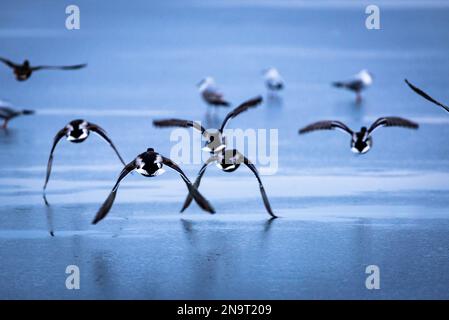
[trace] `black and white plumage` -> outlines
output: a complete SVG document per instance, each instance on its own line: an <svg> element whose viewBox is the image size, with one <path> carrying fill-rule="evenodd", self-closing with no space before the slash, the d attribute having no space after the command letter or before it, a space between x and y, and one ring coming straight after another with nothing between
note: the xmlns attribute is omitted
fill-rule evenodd
<svg viewBox="0 0 449 320"><path fill-rule="evenodd" d="M229 107L230 103L223 98L223 95L218 89L213 78L211 77L206 77L199 82L197 86L198 86L201 95L204 101L209 105L217 107Z"/></svg>
<svg viewBox="0 0 449 320"><path fill-rule="evenodd" d="M80 143L87 139L90 133L93 132L97 134L105 140L113 149L124 166L126 164L111 140L107 135L106 131L97 125L81 119L77 119L72 121L59 131L54 138L53 144L50 153L48 162L47 167L46 177L43 189L44 193L44 201L45 199L45 191L50 177L53 160L53 154L56 147L59 141L64 137L69 141L73 143Z"/></svg>
<svg viewBox="0 0 449 320"><path fill-rule="evenodd" d="M273 91L278 91L282 90L285 86L285 85L284 81L279 72L276 68L271 67L265 70L264 69L264 74L265 84L268 90Z"/></svg>
<svg viewBox="0 0 449 320"><path fill-rule="evenodd" d="M204 150L210 152L212 156L205 163L200 170L195 181L194 186L199 187L201 179L208 165L215 162L219 168L225 172L234 172L243 162L251 170L258 180L260 190L266 210L272 217L276 217L272 210L263 185L256 168L251 162L235 149L229 150L226 149L226 142L225 138L222 134L224 129L229 121L248 109L258 106L264 100L259 96L246 101L229 113L225 118L219 130L207 130L197 123L193 121L177 119L156 120L152 123L157 127L192 127L200 131L207 141ZM191 204L192 197L188 196L184 204L182 212Z"/></svg>
<svg viewBox="0 0 449 320"><path fill-rule="evenodd" d="M31 76L34 71L43 70L75 70L83 68L87 66L87 64L82 64L67 66L48 66L44 65L38 66L31 66L29 61L25 60L22 64L16 63L4 58L0 58L0 62L2 62L9 67L12 68L17 81L23 81L27 80Z"/></svg>
<svg viewBox="0 0 449 320"><path fill-rule="evenodd" d="M365 127L362 127L359 132L355 132L343 123L339 121L320 121L309 125L299 130L299 134L302 134L318 130L332 130L337 129L350 135L351 137L351 151L358 154L363 154L369 151L372 146L372 138L371 134L377 129L381 127L401 127L413 129L418 129L419 125L412 121L398 117L380 117L369 128Z"/></svg>
<svg viewBox="0 0 449 320"><path fill-rule="evenodd" d="M214 209L208 201L200 194L177 164L176 164L171 160L155 152L153 148L149 148L147 151L139 155L131 162L124 167L119 176L116 183L105 201L98 211L92 223L95 224L102 220L109 212L114 202L120 182L132 171L136 171L146 177L154 177L164 173L163 164L178 172L188 189L189 193L202 209L210 213L215 213Z"/></svg>
<svg viewBox="0 0 449 320"><path fill-rule="evenodd" d="M425 99L441 107L448 112L449 112L449 107L441 103L433 98L425 92L418 88L412 84L406 79L405 80L405 81L410 88L416 93L421 96Z"/></svg>
<svg viewBox="0 0 449 320"><path fill-rule="evenodd" d="M341 81L333 82L333 86L339 88L343 88L355 92L356 96L356 103L360 103L362 100L361 92L373 84L373 75L368 71L364 69L354 76L353 79L346 81Z"/></svg>
<svg viewBox="0 0 449 320"><path fill-rule="evenodd" d="M258 181L259 187L264 205L269 215L273 218L277 217L273 212L265 190L257 169L253 163L239 152L235 149L226 149L221 152L213 155L205 162L200 170L194 183L195 188L199 188L202 178L209 164L215 163L218 168L225 172L235 172L242 163L246 165L253 173ZM193 198L189 195L186 199L182 209L182 213L186 209L187 209L191 202Z"/></svg>
<svg viewBox="0 0 449 320"><path fill-rule="evenodd" d="M7 129L8 122L12 119L22 115L29 115L34 114L34 111L25 109L19 110L13 108L10 104L0 100L0 119L3 119L2 129Z"/></svg>
<svg viewBox="0 0 449 320"><path fill-rule="evenodd" d="M225 139L223 136L223 132L226 126L230 120L249 109L256 107L262 103L263 99L260 95L244 102L227 114L222 123L220 129L209 129L207 130L198 123L194 121L179 119L171 118L173 119L155 120L153 121L153 125L157 127L182 127L186 128L191 127L199 131L203 136L206 140L205 147L202 149L211 153L217 153L222 151L225 147Z"/></svg>

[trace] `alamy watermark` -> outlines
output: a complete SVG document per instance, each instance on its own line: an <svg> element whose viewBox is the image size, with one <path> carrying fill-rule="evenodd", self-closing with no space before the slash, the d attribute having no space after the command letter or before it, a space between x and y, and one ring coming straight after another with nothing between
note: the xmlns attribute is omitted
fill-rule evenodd
<svg viewBox="0 0 449 320"><path fill-rule="evenodd" d="M370 275L365 279L365 285L366 289L371 290L376 290L380 289L380 268L376 265L370 265L366 267L365 272L365 273Z"/></svg>
<svg viewBox="0 0 449 320"><path fill-rule="evenodd" d="M365 12L368 16L365 21L365 25L367 29L372 30L378 30L381 28L380 21L380 8L376 5L370 5L366 7Z"/></svg>
<svg viewBox="0 0 449 320"><path fill-rule="evenodd" d="M68 290L79 290L80 288L80 270L78 266L74 265L68 265L66 268L65 273L70 275L66 278L65 285Z"/></svg>
<svg viewBox="0 0 449 320"><path fill-rule="evenodd" d="M210 142L199 132L195 130L191 131L183 128L177 128L171 131L170 137L170 141L174 143L171 148L169 157L175 162L179 164L191 164L200 165L211 156L203 151L208 150L207 146L214 144L222 144L225 150L235 149L246 157L257 166L261 174L266 175L272 175L276 174L279 165L278 142L278 129L225 129L222 135L217 135L215 141ZM216 141L218 139L223 141Z"/></svg>
<svg viewBox="0 0 449 320"><path fill-rule="evenodd" d="M76 5L70 5L66 7L65 12L65 13L69 15L66 17L65 23L66 29L71 30L79 30L80 28L80 10L78 6Z"/></svg>

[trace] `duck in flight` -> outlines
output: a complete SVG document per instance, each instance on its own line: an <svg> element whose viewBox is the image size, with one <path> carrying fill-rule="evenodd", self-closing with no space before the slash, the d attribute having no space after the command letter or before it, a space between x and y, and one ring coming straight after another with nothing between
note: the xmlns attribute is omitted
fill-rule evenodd
<svg viewBox="0 0 449 320"><path fill-rule="evenodd" d="M164 165L178 172L188 189L189 193L202 209L210 213L215 213L214 209L211 205L199 192L196 187L194 187L190 181L178 165L171 160L155 152L153 148L148 148L147 151L139 155L132 161L124 167L109 195L98 211L92 223L95 224L102 220L109 212L114 202L120 182L130 173L134 170L146 177L155 177L165 172L162 165Z"/></svg>
<svg viewBox="0 0 449 320"><path fill-rule="evenodd" d="M34 71L43 70L47 69L48 70L74 70L83 68L87 66L87 64L82 64L67 66L44 66L46 65L38 66L31 66L29 61L25 60L22 64L15 63L7 59L0 57L0 61L11 68L12 68L17 81L23 81L27 80L31 76Z"/></svg>
<svg viewBox="0 0 449 320"><path fill-rule="evenodd" d="M216 107L229 107L230 103L223 98L223 94L219 91L216 85L215 80L211 77L206 77L199 82L197 86L203 99L208 105Z"/></svg>
<svg viewBox="0 0 449 320"><path fill-rule="evenodd" d="M201 132L206 141L205 147L202 150L210 152L211 156L203 165L200 170L194 183L195 188L199 188L201 180L209 164L215 163L217 167L225 172L234 172L241 164L245 164L253 173L258 181L261 194L265 207L269 215L276 217L273 212L257 169L254 164L236 149L226 149L226 141L223 135L223 131L229 121L248 109L253 108L261 104L263 98L259 96L243 103L228 114L225 118L219 130L207 130L198 123L193 121L177 119L157 120L153 121L154 126L159 127L191 127ZM181 211L183 212L190 204L192 200L192 196L190 194L187 198Z"/></svg>
<svg viewBox="0 0 449 320"><path fill-rule="evenodd" d="M377 129L383 127L401 127L413 129L418 129L418 124L406 119L398 117L381 117L374 122L369 128L363 126L359 132L353 131L343 123L339 121L320 121L309 125L299 130L299 134L302 134L318 130L330 130L337 129L350 135L351 137L351 151L357 154L363 154L368 152L372 146L372 133Z"/></svg>
<svg viewBox="0 0 449 320"><path fill-rule="evenodd" d="M405 81L407 84L413 91L427 100L441 107L447 111L448 113L449 111L449 107L439 102L433 98L423 91L412 84L406 79L405 80Z"/></svg>
<svg viewBox="0 0 449 320"><path fill-rule="evenodd" d="M12 119L22 115L29 115L34 114L34 111L25 109L21 110L14 109L10 104L0 100L0 119L3 119L3 124L1 128L3 129L7 129L8 122Z"/></svg>
<svg viewBox="0 0 449 320"><path fill-rule="evenodd" d="M358 104L362 102L361 92L373 84L373 75L368 71L364 69L354 76L353 79L346 81L341 81L333 82L333 86L339 88L343 88L355 92L356 96L356 103Z"/></svg>
<svg viewBox="0 0 449 320"><path fill-rule="evenodd" d="M106 131L99 126L82 119L72 121L63 128L59 130L54 139L53 145L51 149L48 162L45 182L43 187L44 197L45 203L48 204L45 196L45 192L50 176L52 167L53 159L53 154L57 144L64 136L69 141L73 143L80 143L87 139L90 133L93 132L97 134L105 140L113 149L124 166L126 164L111 140L107 135Z"/></svg>
<svg viewBox="0 0 449 320"><path fill-rule="evenodd" d="M279 91L283 89L285 85L284 81L279 72L276 68L271 67L265 70L264 71L265 85L269 91Z"/></svg>

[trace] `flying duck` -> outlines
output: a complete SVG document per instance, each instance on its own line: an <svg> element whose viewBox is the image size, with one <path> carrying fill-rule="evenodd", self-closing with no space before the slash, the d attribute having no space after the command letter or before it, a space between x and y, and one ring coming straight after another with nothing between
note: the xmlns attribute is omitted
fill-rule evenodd
<svg viewBox="0 0 449 320"><path fill-rule="evenodd" d="M162 165L165 165L178 172L188 188L189 193L195 200L202 209L210 213L215 213L214 209L208 201L200 194L177 164L176 164L171 160L155 152L153 148L148 148L147 151L139 155L132 161L124 167L109 195L98 211L92 223L95 224L102 220L109 212L114 202L120 182L130 173L134 170L146 177L155 177L165 172Z"/></svg>
<svg viewBox="0 0 449 320"><path fill-rule="evenodd" d="M299 130L299 134L302 134L317 130L330 130L337 129L349 134L351 137L351 151L357 154L363 154L368 152L372 146L372 138L371 134L378 128L383 127L401 127L413 129L419 128L418 124L409 120L398 117L381 117L374 122L369 128L363 126L359 132L353 131L343 123L339 121L320 121L309 125Z"/></svg>
<svg viewBox="0 0 449 320"><path fill-rule="evenodd" d="M80 143L87 139L90 133L93 132L97 134L105 140L113 149L124 166L126 164L120 155L113 143L107 135L105 130L99 126L82 119L72 121L59 131L54 138L53 146L52 146L48 162L45 182L43 188L44 196L44 200L46 200L45 195L45 191L50 177L53 159L53 153L59 141L64 137L69 141L73 143Z"/></svg>
<svg viewBox="0 0 449 320"><path fill-rule="evenodd" d="M12 108L10 104L0 100L0 118L4 120L2 127L3 129L7 129L8 122L12 119L19 116L24 115L30 115L34 113L34 111L32 110L25 110L27 109L21 110L17 110Z"/></svg>
<svg viewBox="0 0 449 320"><path fill-rule="evenodd" d="M32 74L35 71L47 69L50 70L74 70L83 68L87 66L87 64L83 64L67 66L31 66L29 61L25 60L22 64L15 63L7 59L0 57L0 61L12 68L16 78L16 80L20 81L24 81L28 79Z"/></svg>
<svg viewBox="0 0 449 320"><path fill-rule="evenodd" d="M197 84L199 91L204 101L209 105L217 107L229 107L230 103L223 99L223 94L219 91L213 78L211 77L207 77L203 79Z"/></svg>
<svg viewBox="0 0 449 320"><path fill-rule="evenodd" d="M333 86L339 88L343 88L352 91L356 93L356 103L361 103L362 99L361 92L373 84L373 75L368 71L364 69L354 76L352 80L346 81L341 81L333 82Z"/></svg>
<svg viewBox="0 0 449 320"><path fill-rule="evenodd" d="M284 87L284 81L281 76L279 72L276 68L271 67L265 70L264 71L265 84L268 90L273 91L279 91L283 89Z"/></svg>
<svg viewBox="0 0 449 320"><path fill-rule="evenodd" d="M427 100L441 107L447 111L448 113L449 111L449 107L441 103L434 99L426 93L420 89L411 84L406 78L405 81L407 84L413 91L421 96Z"/></svg>
<svg viewBox="0 0 449 320"><path fill-rule="evenodd" d="M207 130L198 123L193 121L177 119L156 120L152 123L157 127L192 127L202 133L206 140L206 144L203 150L211 152L211 157L206 161L200 170L194 183L194 187L198 188L206 169L209 164L215 163L217 167L225 172L233 172L243 163L251 170L257 179L264 204L267 211L272 217L276 217L272 210L262 182L258 173L257 169L252 162L235 149L226 150L226 141L223 135L223 130L230 120L234 118L241 113L249 109L260 105L262 101L262 97L258 96L243 103L229 113L225 118L219 130ZM190 204L192 200L191 194L187 198L181 211L184 211Z"/></svg>

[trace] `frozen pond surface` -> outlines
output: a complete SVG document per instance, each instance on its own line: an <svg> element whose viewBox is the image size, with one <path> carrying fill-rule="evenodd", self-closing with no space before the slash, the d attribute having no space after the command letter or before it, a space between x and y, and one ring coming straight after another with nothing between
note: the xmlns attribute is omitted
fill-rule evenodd
<svg viewBox="0 0 449 320"><path fill-rule="evenodd" d="M7 67L0 66L0 98L8 99L18 107L36 109L36 115L11 121L8 132L0 130L0 298L127 299L259 299L348 298L375 299L449 298L449 143L449 115L412 93L402 81L406 77L442 101L449 103L449 3L440 0L422 4L391 1L381 3L382 31L369 31L364 28L365 7L348 1L295 3L280 1L249 2L241 8L236 1L177 1L155 4L146 1L109 3L78 1L82 19L80 31L68 31L64 29L65 5L43 0L35 4L21 2L0 5L0 55L19 61L28 58L37 64L90 63L87 69L74 72L42 72L34 74L26 83L16 83ZM272 100L232 121L229 127L279 129L279 157L277 174L262 177L274 210L281 218L270 222L261 201L256 181L246 167L228 175L210 167L199 190L214 204L218 214L210 216L193 204L184 214L178 213L187 191L178 176L170 171L151 180L134 173L123 182L109 216L95 227L89 224L122 169L113 151L95 135L78 145L62 141L57 148L47 195L52 207L45 207L40 194L53 135L69 121L81 117L105 127L127 162L150 146L167 156L171 153L170 130L154 129L152 119L177 117L204 121L224 117L225 111L209 115L194 86L204 76L213 75L232 104L264 92L261 69L275 65L287 81L280 105ZM337 119L356 129L388 114L409 118L421 124L419 131L392 128L375 131L373 150L359 158L350 153L348 137L335 131L298 136L297 129L315 120ZM330 82L346 78L364 68L371 70L376 79L362 106L354 106L352 94L332 88ZM81 290L65 289L66 265L78 265L81 272ZM379 265L381 272L381 290L365 289L367 265ZM180 164L193 179L201 164ZM48 217L52 217L55 237L48 236Z"/></svg>

